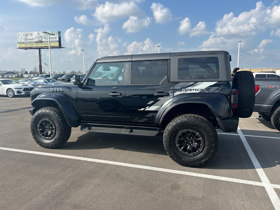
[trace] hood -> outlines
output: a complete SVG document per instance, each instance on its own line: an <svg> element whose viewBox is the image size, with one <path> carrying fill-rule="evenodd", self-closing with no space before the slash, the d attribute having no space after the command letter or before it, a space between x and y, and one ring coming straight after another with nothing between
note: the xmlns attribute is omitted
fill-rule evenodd
<svg viewBox="0 0 280 210"><path fill-rule="evenodd" d="M24 84L5 84L5 86L8 86L14 88L26 88L24 87L32 88L33 86L32 85Z"/></svg>

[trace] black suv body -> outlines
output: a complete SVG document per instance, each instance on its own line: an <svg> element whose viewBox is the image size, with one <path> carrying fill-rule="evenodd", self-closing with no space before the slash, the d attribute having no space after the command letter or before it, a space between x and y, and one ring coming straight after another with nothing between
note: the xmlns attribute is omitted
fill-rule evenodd
<svg viewBox="0 0 280 210"><path fill-rule="evenodd" d="M226 132L233 132L237 130L239 117L249 117L252 112L254 101L254 82L252 74L248 72L236 72L232 80L230 65L230 55L224 51L166 53L135 55L113 56L100 58L95 62L82 82L77 78L75 84L63 84L55 86L45 86L33 89L31 96L33 109L29 111L32 115L31 129L33 136L37 143L46 148L58 148L68 141L71 131L71 127L81 126L81 129L87 131L151 136L163 133L163 143L168 154L178 163L189 166L200 166L209 160L217 150L218 140L216 129L221 129ZM242 94L237 93L241 87Z"/></svg>

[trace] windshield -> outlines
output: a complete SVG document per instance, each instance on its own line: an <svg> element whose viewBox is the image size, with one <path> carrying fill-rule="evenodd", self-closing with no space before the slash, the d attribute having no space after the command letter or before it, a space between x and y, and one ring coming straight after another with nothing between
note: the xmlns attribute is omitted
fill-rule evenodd
<svg viewBox="0 0 280 210"><path fill-rule="evenodd" d="M17 84L17 81L11 80L1 80L2 84L6 85L7 84Z"/></svg>

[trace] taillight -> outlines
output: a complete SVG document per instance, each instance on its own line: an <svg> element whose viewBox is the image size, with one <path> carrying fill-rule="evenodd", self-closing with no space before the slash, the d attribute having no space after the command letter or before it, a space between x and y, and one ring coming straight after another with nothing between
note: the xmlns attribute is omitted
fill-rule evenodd
<svg viewBox="0 0 280 210"><path fill-rule="evenodd" d="M238 90L233 90L232 95L232 108L237 108L238 106Z"/></svg>
<svg viewBox="0 0 280 210"><path fill-rule="evenodd" d="M256 94L259 90L259 85L255 85L255 92Z"/></svg>

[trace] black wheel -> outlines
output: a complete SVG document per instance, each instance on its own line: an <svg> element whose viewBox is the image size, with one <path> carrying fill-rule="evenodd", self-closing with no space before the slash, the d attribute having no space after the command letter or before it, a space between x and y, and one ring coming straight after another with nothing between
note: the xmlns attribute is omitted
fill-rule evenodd
<svg viewBox="0 0 280 210"><path fill-rule="evenodd" d="M271 115L267 113L260 113L259 111L260 118L261 116L264 120L269 121L271 120Z"/></svg>
<svg viewBox="0 0 280 210"><path fill-rule="evenodd" d="M252 72L248 71L241 71L236 73L233 79L233 88L237 89L238 91L238 107L236 111L237 116L241 117L242 118L246 118L251 116L253 112L255 100L255 85L254 78Z"/></svg>
<svg viewBox="0 0 280 210"><path fill-rule="evenodd" d="M44 107L36 112L33 116L31 122L31 129L32 135L36 142L41 146L47 148L58 148L65 144L70 136L71 132L71 127L68 126L63 116L59 110L53 107Z"/></svg>
<svg viewBox="0 0 280 210"><path fill-rule="evenodd" d="M215 128L208 120L201 116L192 114L187 114L175 118L168 124L164 132L163 137L163 143L166 151L169 156L176 162L184 166L191 166L196 167L201 166L208 162L212 158L216 152L218 147L218 138L217 133Z"/></svg>
<svg viewBox="0 0 280 210"><path fill-rule="evenodd" d="M273 113L271 117L271 122L274 127L278 130L280 131L280 107L278 107Z"/></svg>
<svg viewBox="0 0 280 210"><path fill-rule="evenodd" d="M15 96L14 90L10 88L8 90L7 88L6 95L11 98Z"/></svg>

